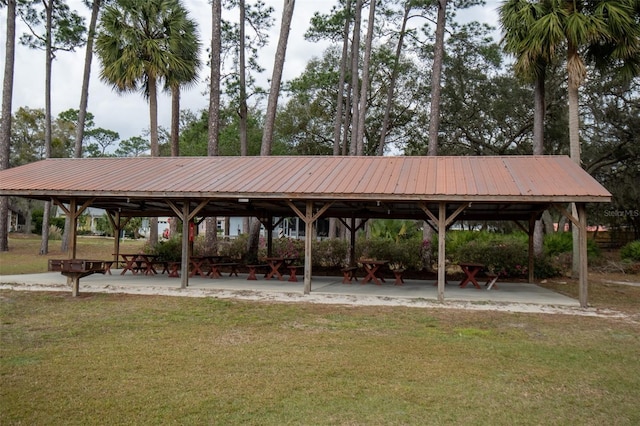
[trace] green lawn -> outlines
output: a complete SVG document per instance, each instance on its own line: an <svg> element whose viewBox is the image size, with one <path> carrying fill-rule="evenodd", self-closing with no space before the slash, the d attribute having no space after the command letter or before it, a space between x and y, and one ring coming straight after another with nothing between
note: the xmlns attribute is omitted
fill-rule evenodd
<svg viewBox="0 0 640 426"><path fill-rule="evenodd" d="M633 316L631 320L575 316L392 307L361 307L233 301L204 298L116 295L85 293L74 299L69 292L53 293L0 291L0 425L8 424L182 424L246 424L267 425L300 424L362 425L393 424L512 424L640 425L640 287L610 284L610 276L596 274L590 285L590 300L596 308L620 310ZM0 254L0 274L45 271L48 258L67 257L56 251L60 241L52 242L50 256L38 256L38 238L11 239L11 252ZM82 238L82 256L109 259L114 240ZM544 285L571 295L577 294L577 282L557 278ZM143 242L126 241L128 251L142 249Z"/></svg>
<svg viewBox="0 0 640 426"><path fill-rule="evenodd" d="M246 302L172 297L89 294L74 299L67 293L0 292L1 337L0 346L0 424L337 424L525 424L640 425L640 325L627 321L572 316L439 310L393 307L355 307Z"/></svg>
<svg viewBox="0 0 640 426"><path fill-rule="evenodd" d="M9 240L9 252L0 252L0 275L6 275L47 272L48 259L61 259L68 258L69 254L61 251L61 240L49 240L49 253L45 255L39 255L41 238L37 235L11 234ZM107 260L113 259L114 247L114 239L105 237L78 237L77 257L88 259ZM146 240L133 240L128 239L120 241L120 253L135 253L143 249Z"/></svg>

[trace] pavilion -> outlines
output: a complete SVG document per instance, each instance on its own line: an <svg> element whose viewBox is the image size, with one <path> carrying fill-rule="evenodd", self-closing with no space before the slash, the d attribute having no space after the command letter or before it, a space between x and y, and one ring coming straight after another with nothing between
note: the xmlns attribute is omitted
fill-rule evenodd
<svg viewBox="0 0 640 426"><path fill-rule="evenodd" d="M438 232L438 300L444 301L445 275L445 235L447 228L457 220L504 220L517 222L529 235L529 280L533 282L533 231L535 222L546 209L554 208L564 215L579 229L579 297L581 306L587 307L587 234L586 203L608 203L612 195L576 163L564 156L411 157L270 156L266 157L165 157L48 159L0 171L0 196L15 196L51 201L62 208L75 224L78 217L88 206L105 209L115 230L119 231L128 217L178 216L183 222L183 235L188 235L188 223L196 217L231 216L257 217L271 232L274 217L299 216L306 225L306 236L312 236L315 221L321 217L338 217L355 236L357 219L384 218L423 219ZM304 293L311 293L311 238L305 238ZM183 238L181 286L188 286L188 240ZM71 258L76 258L75 226L72 226ZM571 203L576 204L574 212L566 208Z"/></svg>

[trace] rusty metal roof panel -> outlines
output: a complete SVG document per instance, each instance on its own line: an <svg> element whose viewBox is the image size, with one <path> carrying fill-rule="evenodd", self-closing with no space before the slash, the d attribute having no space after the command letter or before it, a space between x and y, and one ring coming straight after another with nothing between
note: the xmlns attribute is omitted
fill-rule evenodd
<svg viewBox="0 0 640 426"><path fill-rule="evenodd" d="M611 195L591 176L565 156L443 157L332 157L312 156L286 157L185 157L66 159L49 159L6 170L0 172L0 195L15 195L19 192L54 192L58 191L106 194L188 195L196 197L247 196L353 198L400 198L462 200L482 199L486 201L517 197L543 197L588 198L594 201L608 201Z"/></svg>

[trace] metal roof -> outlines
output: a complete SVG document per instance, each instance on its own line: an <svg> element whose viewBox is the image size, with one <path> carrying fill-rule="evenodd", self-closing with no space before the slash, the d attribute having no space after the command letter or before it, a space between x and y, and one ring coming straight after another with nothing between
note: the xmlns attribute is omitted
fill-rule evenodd
<svg viewBox="0 0 640 426"><path fill-rule="evenodd" d="M150 216L172 214L166 200L180 203L187 199L194 203L209 200L201 215L260 215L264 214L291 215L290 201L302 207L306 201L336 201L324 216L359 217L425 217L416 202L424 202L429 206L445 200L451 208L466 202L473 204L465 213L470 218L525 218L532 211L542 211L552 203L581 202L609 202L612 195L586 172L565 156L408 157L271 156L267 157L160 157L118 158L50 159L0 171L0 195L11 195L42 199L55 198L64 203L74 197L81 202L93 198L92 206L120 211L125 215Z"/></svg>

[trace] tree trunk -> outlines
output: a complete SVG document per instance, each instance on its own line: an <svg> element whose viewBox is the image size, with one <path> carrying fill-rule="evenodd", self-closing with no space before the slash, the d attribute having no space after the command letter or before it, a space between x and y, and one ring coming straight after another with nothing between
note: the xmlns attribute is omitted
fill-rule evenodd
<svg viewBox="0 0 640 426"><path fill-rule="evenodd" d="M345 21L343 31L343 46L340 64L340 73L337 88L336 113L334 119L334 132L333 155L340 155L341 151L340 147L341 143L341 132L342 134L344 95L346 74L349 42L349 37L351 0L347 0L345 6Z"/></svg>
<svg viewBox="0 0 640 426"><path fill-rule="evenodd" d="M352 45L351 48L351 71L352 75L351 92L351 119L351 141L349 151L350 155L362 155L358 150L358 143L359 138L357 121L359 116L359 107L358 103L360 98L359 91L360 84L359 79L359 55L360 35L361 17L363 2L362 0L356 0L354 24Z"/></svg>
<svg viewBox="0 0 640 426"><path fill-rule="evenodd" d="M260 154L263 156L271 155L272 144L277 104L281 82L282 75L291 23L295 5L295 0L285 0L283 10L281 27L278 44L274 60L274 67L272 77L264 128ZM257 257L259 239L260 223L257 219L253 219L252 222L248 244L248 248L249 256Z"/></svg>
<svg viewBox="0 0 640 426"><path fill-rule="evenodd" d="M180 84L175 84L171 86L171 107L171 133L170 137L171 157L179 157L179 136L180 128L179 130L180 116Z"/></svg>
<svg viewBox="0 0 640 426"><path fill-rule="evenodd" d="M82 158L82 148L85 130L85 125L88 102L89 87L93 50L93 46L95 35L95 29L97 24L97 20L100 8L101 0L94 0L92 6L92 11L86 49L80 102L74 147L74 158ZM69 250L71 218L66 217L65 220L65 226L62 238L61 251L66 253Z"/></svg>
<svg viewBox="0 0 640 426"><path fill-rule="evenodd" d="M369 7L369 18L366 41L365 42L365 52L362 67L363 71L360 95L359 109L358 111L357 150L359 155L364 155L364 143L365 121L367 110L367 103L369 88L369 72L371 52L373 37L375 17L375 9L376 1L371 1Z"/></svg>
<svg viewBox="0 0 640 426"><path fill-rule="evenodd" d="M221 52L221 25L222 21L221 14L221 6L222 0L212 0L212 22L211 45L211 61L210 84L209 114L208 119L208 141L207 152L209 156L217 156L219 152L220 107L220 86L221 70L220 72L221 62L220 58Z"/></svg>
<svg viewBox="0 0 640 426"><path fill-rule="evenodd" d="M582 80L581 76L578 71L580 68L575 65L579 63L577 48L573 43L568 43L568 62L567 66L568 72L568 99L570 154L570 158L579 166L581 166L580 151L579 126L579 86ZM572 277L577 278L579 275L579 232L578 227L572 226L573 247L572 270ZM577 217L577 209L574 202L571 206L573 217Z"/></svg>
<svg viewBox="0 0 640 426"><path fill-rule="evenodd" d="M96 26L101 4L101 0L94 0L92 6L92 11L86 47L81 95L79 108L78 121L76 132L74 148L74 158L82 158L82 146L85 129L85 124L88 102L90 77Z"/></svg>
<svg viewBox="0 0 640 426"><path fill-rule="evenodd" d="M148 86L149 92L150 126L150 135L151 157L159 157L158 119L157 116L157 82L155 76L149 76ZM152 248L158 244L158 221L157 217L151 217L149 221L149 243Z"/></svg>
<svg viewBox="0 0 640 426"><path fill-rule="evenodd" d="M11 136L12 102L15 56L15 36L16 4L16 0L7 0L7 11L5 57L5 62L3 82L2 103L2 113L0 125L0 170L8 169L10 164L9 160L10 156ZM9 251L8 237L9 225L8 221L9 207L9 197L0 197L0 251Z"/></svg>
<svg viewBox="0 0 640 426"><path fill-rule="evenodd" d="M53 5L51 2L47 3L43 2L46 12L46 52L45 75L45 158L50 158L51 154L52 125L51 114L51 81L53 56L52 41L52 35ZM44 255L48 254L49 232L50 210L51 204L48 200L44 206L44 210L42 228L42 237L41 241L40 254Z"/></svg>
<svg viewBox="0 0 640 426"><path fill-rule="evenodd" d="M546 76L543 69L541 74L536 79L534 91L534 115L533 138L533 155L544 155L544 122L546 105L545 104L545 80ZM534 254L539 256L543 253L544 228L541 219L535 222L534 233Z"/></svg>
<svg viewBox="0 0 640 426"><path fill-rule="evenodd" d="M386 137L389 127L390 115L393 104L393 101L396 81L399 71L399 61L402 51L403 43L408 19L411 8L411 3L408 1L405 5L402 23L395 54L392 72L387 92L387 96L383 120L380 133L380 138L378 146L377 153L380 156L384 155L384 148L386 144Z"/></svg>
<svg viewBox="0 0 640 426"><path fill-rule="evenodd" d="M431 104L429 128L429 136L428 155L433 156L437 155L438 151L438 138L440 118L441 79L443 59L444 55L444 35L446 20L446 12L447 0L438 0L438 9L436 29L436 36L434 48L434 60L432 72Z"/></svg>
<svg viewBox="0 0 640 426"><path fill-rule="evenodd" d="M239 30L240 34L239 47L239 93L240 97L239 102L239 130L240 148L241 156L248 156L247 120L248 110L247 105L246 82L245 34L246 10L244 0L240 0L239 3L240 15Z"/></svg>
<svg viewBox="0 0 640 426"><path fill-rule="evenodd" d="M221 4L222 0L212 0L212 22L211 45L211 61L210 84L209 114L208 119L208 139L207 152L209 156L215 156L219 155L220 104L220 70L221 62L220 58L221 52ZM217 253L217 217L206 219L205 243L207 247L212 247Z"/></svg>
<svg viewBox="0 0 640 426"><path fill-rule="evenodd" d="M289 35L295 4L295 0L285 0L284 3L279 39L276 51L269 95L263 132L263 136L261 146L261 156L271 155L274 129L279 94Z"/></svg>

